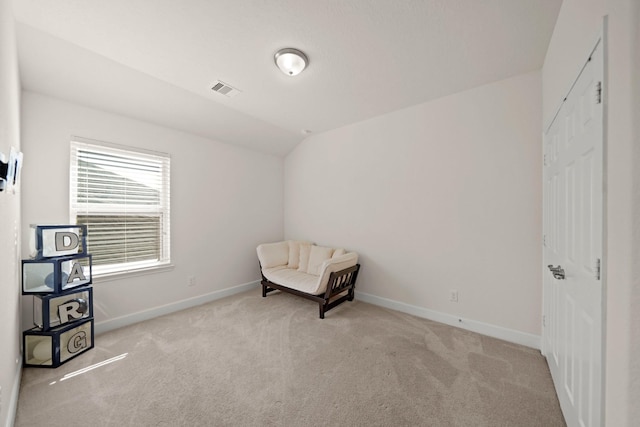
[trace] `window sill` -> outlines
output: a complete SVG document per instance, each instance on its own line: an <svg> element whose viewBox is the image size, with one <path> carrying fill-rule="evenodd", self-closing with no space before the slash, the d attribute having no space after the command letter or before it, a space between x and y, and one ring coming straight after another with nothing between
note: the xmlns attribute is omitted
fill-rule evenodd
<svg viewBox="0 0 640 427"><path fill-rule="evenodd" d="M140 276L161 273L173 270L176 267L172 264L167 264L163 265L129 270L109 273L105 273L98 275L93 274L92 283L98 283L118 280L130 277Z"/></svg>

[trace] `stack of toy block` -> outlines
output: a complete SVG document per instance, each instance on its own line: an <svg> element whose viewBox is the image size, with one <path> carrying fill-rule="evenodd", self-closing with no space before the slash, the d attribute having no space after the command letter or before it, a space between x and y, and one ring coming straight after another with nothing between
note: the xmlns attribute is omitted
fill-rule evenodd
<svg viewBox="0 0 640 427"><path fill-rule="evenodd" d="M92 282L92 257L87 252L86 240L87 228L83 225L32 225L31 259L22 260L22 295L33 295L33 317L35 327L23 332L23 366L31 366L55 368L94 347L93 295Z"/></svg>

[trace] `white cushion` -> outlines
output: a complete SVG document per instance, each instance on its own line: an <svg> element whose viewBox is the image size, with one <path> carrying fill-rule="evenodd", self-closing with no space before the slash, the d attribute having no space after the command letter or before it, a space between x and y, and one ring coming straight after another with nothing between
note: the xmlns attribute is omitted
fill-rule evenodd
<svg viewBox="0 0 640 427"><path fill-rule="evenodd" d="M295 241L289 241L289 251L288 264L286 268L297 269L299 264L300 246L299 242Z"/></svg>
<svg viewBox="0 0 640 427"><path fill-rule="evenodd" d="M346 254L346 252L344 248L337 248L333 253L332 258L337 258L335 257L341 256L345 254Z"/></svg>
<svg viewBox="0 0 640 427"><path fill-rule="evenodd" d="M262 269L280 266L285 266L288 264L289 252L289 245L287 241L274 243L262 244L257 247L257 253Z"/></svg>
<svg viewBox="0 0 640 427"><path fill-rule="evenodd" d="M330 259L334 251L333 248L319 246L311 246L307 270L307 274L319 275L320 268L323 262Z"/></svg>
<svg viewBox="0 0 640 427"><path fill-rule="evenodd" d="M318 290L319 284L319 277L305 273L300 272L297 270L286 268L279 268L277 267L272 269L264 269L263 272L264 276L271 282L307 293L315 295L325 292L323 290Z"/></svg>
<svg viewBox="0 0 640 427"><path fill-rule="evenodd" d="M288 241L289 245L289 255L287 268L297 269L299 267L300 251L300 245L305 244L310 245L310 242L302 241L295 241L292 240Z"/></svg>
<svg viewBox="0 0 640 427"><path fill-rule="evenodd" d="M337 258L327 260L322 264L320 276L303 273L297 270L281 267L283 266L262 270L264 276L271 282L314 295L324 294L328 284L330 274L347 268L357 264L358 258L356 253L351 252Z"/></svg>
<svg viewBox="0 0 640 427"><path fill-rule="evenodd" d="M300 244L299 258L299 262L297 271L304 273L307 273L308 266L310 253L312 245L303 243Z"/></svg>

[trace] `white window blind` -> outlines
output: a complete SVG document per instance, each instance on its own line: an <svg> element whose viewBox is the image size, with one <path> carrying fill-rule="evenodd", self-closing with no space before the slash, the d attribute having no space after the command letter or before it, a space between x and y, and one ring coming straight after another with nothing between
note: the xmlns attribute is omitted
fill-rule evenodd
<svg viewBox="0 0 640 427"><path fill-rule="evenodd" d="M170 157L166 154L127 148L74 137L71 142L70 181L70 210L72 222L87 225L87 240L88 252L93 256L93 272L95 276L161 266L170 263Z"/></svg>

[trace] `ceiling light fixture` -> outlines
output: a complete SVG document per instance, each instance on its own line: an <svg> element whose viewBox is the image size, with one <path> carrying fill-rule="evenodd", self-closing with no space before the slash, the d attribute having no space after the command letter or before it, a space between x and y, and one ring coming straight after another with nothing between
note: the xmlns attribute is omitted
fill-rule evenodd
<svg viewBox="0 0 640 427"><path fill-rule="evenodd" d="M305 69L309 62L307 56L300 50L292 48L284 48L275 53L274 58L276 64L283 73L289 76L294 76L300 73Z"/></svg>

